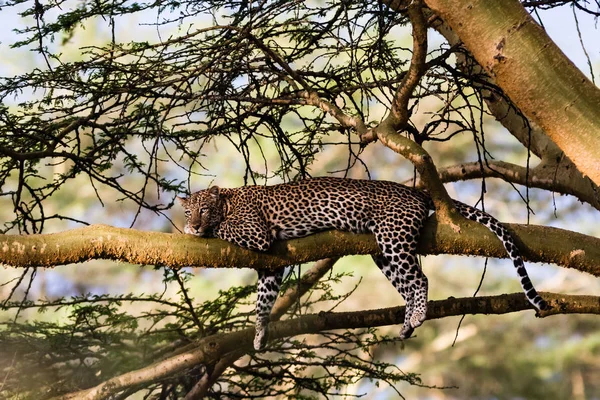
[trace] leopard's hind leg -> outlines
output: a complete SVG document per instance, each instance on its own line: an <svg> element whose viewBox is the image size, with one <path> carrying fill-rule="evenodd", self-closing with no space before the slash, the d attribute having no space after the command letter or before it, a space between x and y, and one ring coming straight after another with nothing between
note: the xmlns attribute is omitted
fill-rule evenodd
<svg viewBox="0 0 600 400"><path fill-rule="evenodd" d="M414 304L414 296L412 292L407 292L407 287L401 284L402 279L397 272L397 268L392 266L385 256L380 254L378 255L373 255L372 257L375 263L382 272L388 279L405 300L405 314L403 326L401 333L401 336L409 337L412 333L413 329L410 324L410 319L412 315Z"/></svg>
<svg viewBox="0 0 600 400"><path fill-rule="evenodd" d="M412 210L398 213L397 210L373 225L371 229L383 254L373 257L374 261L406 301L406 309L404 322L400 334L401 340L410 337L415 328L421 325L426 318L427 304L428 281L419 265L416 251L422 225L427 213L427 209L419 204Z"/></svg>
<svg viewBox="0 0 600 400"><path fill-rule="evenodd" d="M279 292L283 277L284 269L273 272L267 271L258 271L258 281L257 294L256 313L255 336L253 344L255 350L260 350L265 347L268 339L268 327L270 314Z"/></svg>
<svg viewBox="0 0 600 400"><path fill-rule="evenodd" d="M388 258L382 255L374 255L372 257L375 263L405 300L405 315L403 325L400 334L400 339L406 339L410 337L416 327L420 326L426 317L427 305L428 280L416 263L416 269L412 266L400 266L388 260ZM406 269L411 272L406 274L402 271ZM416 261L416 257L412 259Z"/></svg>

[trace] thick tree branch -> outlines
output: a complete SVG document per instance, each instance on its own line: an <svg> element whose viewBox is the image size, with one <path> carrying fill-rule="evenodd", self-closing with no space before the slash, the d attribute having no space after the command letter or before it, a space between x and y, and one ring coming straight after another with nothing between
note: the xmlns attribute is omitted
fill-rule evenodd
<svg viewBox="0 0 600 400"><path fill-rule="evenodd" d="M241 331L207 337L197 342L195 348L187 352L158 362L147 367L112 378L95 387L60 397L61 400L74 399L89 400L104 399L129 387L165 378L200 364L210 364L221 358L225 354L239 350L251 351L254 329L246 329ZM313 334L328 330L361 328L401 324L404 317L404 306L382 309L353 312L312 314L291 320L276 322L270 325L271 338L276 339L303 334ZM522 293L470 298L451 299L429 302L427 319L435 319L466 314L506 314L531 309L531 305ZM546 315L579 313L600 314L600 296L581 296L541 293L553 308Z"/></svg>
<svg viewBox="0 0 600 400"><path fill-rule="evenodd" d="M172 267L197 266L195 267L274 269L294 264L354 254L374 254L379 251L373 236L368 234L359 235L337 231L324 232L299 239L275 242L270 251L264 253L248 250L219 239L206 239L189 235L139 231L102 225L94 225L54 234L32 235L0 235L0 262L6 266L21 267L35 266L50 267L94 259L108 259L143 265L163 265ZM515 235L520 249L526 260L534 262L553 263L600 276L600 239L557 228L530 225L504 224ZM460 235L446 224L438 224L436 218L430 218L425 225L418 249L420 254L464 254L503 258L506 253L500 242L489 230L477 223L466 220L459 220Z"/></svg>
<svg viewBox="0 0 600 400"><path fill-rule="evenodd" d="M484 172L479 168L472 168L474 164L464 164L439 171L441 180L445 182L482 177L482 172L487 176L498 177L510 182L516 183L572 195L600 210L600 192L597 185L581 174L577 168L556 144L552 142L539 126L532 122L504 97L489 89L496 86L496 82L489 76L481 66L459 52L456 56L457 67L464 73L478 78L472 80L473 87L479 89L490 111L499 122L528 149L542 161L527 174L526 168L501 162L489 161L488 165L484 165ZM431 10L426 10L425 14L433 21L432 26L443 35L451 46L455 46L461 43L460 39L448 25L440 19L432 16ZM461 179L460 171L464 166L465 176ZM482 81L488 83L483 86Z"/></svg>
<svg viewBox="0 0 600 400"><path fill-rule="evenodd" d="M542 128L584 175L589 177L596 185L600 185L600 115L600 90L571 62L533 19L518 1L514 0L500 2L452 0L426 0L426 4L444 20L460 38L478 62L522 111Z"/></svg>
<svg viewBox="0 0 600 400"><path fill-rule="evenodd" d="M431 157L423 147L408 138L401 135L394 129L391 120L387 119L374 129L379 140L386 146L407 159L413 164L419 173L420 179L424 182L424 186L428 191L435 205L437 218L444 224L448 225L456 232L460 231L459 221L465 222L465 220L456 210L450 197L438 176L438 172Z"/></svg>
<svg viewBox="0 0 600 400"><path fill-rule="evenodd" d="M569 179L574 171L579 177L575 181L583 181L582 177L571 163L566 160L564 164L550 165L541 163L527 171L527 167L501 161L490 160L482 165L478 162L464 163L438 169L439 178L443 183L482 178L499 178L507 182L538 188L562 194L572 195L600 210L600 198L595 191L593 183L585 178L588 184L584 187L575 184L573 179ZM419 180L415 186L422 188L427 187Z"/></svg>

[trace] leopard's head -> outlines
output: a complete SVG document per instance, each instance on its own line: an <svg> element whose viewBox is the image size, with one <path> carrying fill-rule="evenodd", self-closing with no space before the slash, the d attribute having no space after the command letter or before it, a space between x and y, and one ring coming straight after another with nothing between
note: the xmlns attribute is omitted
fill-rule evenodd
<svg viewBox="0 0 600 400"><path fill-rule="evenodd" d="M214 237L214 230L221 222L223 218L223 198L220 194L220 189L216 186L212 186L211 188L193 193L188 198L176 197L183 207L186 219L186 223L184 229L184 233L205 237Z"/></svg>

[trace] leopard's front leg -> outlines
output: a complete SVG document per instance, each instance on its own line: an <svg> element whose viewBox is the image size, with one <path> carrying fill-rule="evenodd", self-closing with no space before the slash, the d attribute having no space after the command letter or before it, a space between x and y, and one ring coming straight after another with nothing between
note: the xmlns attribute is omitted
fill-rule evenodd
<svg viewBox="0 0 600 400"><path fill-rule="evenodd" d="M283 276L284 269L273 272L267 271L258 271L259 276L258 281L257 294L256 313L255 336L253 344L255 350L260 350L264 348L268 339L268 326L270 318L270 314L279 292Z"/></svg>
<svg viewBox="0 0 600 400"><path fill-rule="evenodd" d="M242 247L254 250L265 251L270 248L273 238L267 227L266 222L258 215L252 214L248 214L243 216L234 215L230 215L225 221L221 222L217 230L216 235L220 238Z"/></svg>
<svg viewBox="0 0 600 400"><path fill-rule="evenodd" d="M413 329L421 325L425 321L427 312L428 292L428 281L427 277L423 274L417 263L416 266L419 272L419 277L415 280L414 284L416 288L414 291L414 304L411 316L410 317L410 325ZM412 332L406 337L408 337L413 333Z"/></svg>
<svg viewBox="0 0 600 400"><path fill-rule="evenodd" d="M268 250L273 240L273 236L269 231L263 218L260 217L258 213L247 213L242 216L236 215L231 215L224 221L220 224L217 234L220 238L236 244L240 246L254 250L264 251ZM255 337L253 343L255 350L260 350L265 347L268 339L268 328L270 313L278 295L282 280L284 269L273 272L267 271L258 271L257 298L256 309Z"/></svg>

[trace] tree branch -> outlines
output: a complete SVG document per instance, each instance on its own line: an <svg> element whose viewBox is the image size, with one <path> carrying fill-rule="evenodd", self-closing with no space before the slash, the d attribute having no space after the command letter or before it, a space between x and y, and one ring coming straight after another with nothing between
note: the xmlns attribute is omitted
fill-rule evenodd
<svg viewBox="0 0 600 400"><path fill-rule="evenodd" d="M409 101L413 93L426 70L427 40L427 25L422 12L422 0L412 0L408 6L407 13L410 19L412 27L413 45L413 51L410 66L408 72L403 79L396 93L391 112L386 119L393 119L393 125L397 128L403 128L407 124L410 117L410 113L408 107Z"/></svg>
<svg viewBox="0 0 600 400"><path fill-rule="evenodd" d="M460 232L460 222L466 221L455 209L453 202L439 178L437 169L431 157L423 147L408 138L401 135L394 129L389 119L387 119L374 129L379 140L387 147L409 160L415 167L419 173L419 176L432 199L436 209L436 215L440 222L449 226L456 232Z"/></svg>
<svg viewBox="0 0 600 400"><path fill-rule="evenodd" d="M362 119L357 116L352 117L345 113L335 104L319 97L318 93L313 90L308 91L303 91L302 94L304 104L311 105L319 108L333 117L339 122L342 127L355 129L360 136L367 133L367 128Z"/></svg>
<svg viewBox="0 0 600 400"><path fill-rule="evenodd" d="M403 77L396 91L390 112L382 122L379 127L365 132L358 132L362 142L366 144L381 138L380 131L386 132L395 132L399 130L407 128L410 115L408 105L414 91L426 70L427 40L427 25L421 10L422 6L422 0L410 1L406 9L412 25L412 29L413 45L411 63L408 71ZM377 129L382 126L384 129Z"/></svg>
<svg viewBox="0 0 600 400"><path fill-rule="evenodd" d="M379 250L373 236L368 234L359 235L341 231L327 231L299 239L276 241L268 253L248 250L222 240L201 238L190 235L140 231L100 225L91 226L53 234L23 235L0 235L0 263L14 267L50 267L96 259L108 259L143 265L163 265L175 268L189 266L212 268L236 268L274 269L294 264L354 254L376 254ZM553 263L600 276L600 239L558 228L530 225L504 224L516 237L520 250L527 261ZM502 258L507 257L500 241L486 228L476 222L459 220L460 235L447 225L438 223L436 218L430 218L425 224L418 249L419 254L463 254Z"/></svg>
<svg viewBox="0 0 600 400"><path fill-rule="evenodd" d="M411 63L408 71L398 88L395 95L390 113L378 126L365 133L358 132L362 142L366 143L379 139L383 144L409 160L414 165L425 184L434 203L439 220L451 227L457 233L460 229L458 222L463 219L456 210L451 199L439 178L437 170L429 154L417 143L398 133L399 130L408 130L410 114L408 106L411 97L426 70L427 40L427 25L422 10L422 1L410 1L407 7L407 13L412 23L413 49Z"/></svg>
<svg viewBox="0 0 600 400"><path fill-rule="evenodd" d="M483 178L499 178L504 181L555 192L561 194L572 195L600 210L600 200L595 191L593 183L586 179L585 187L577 185L571 177L571 172L577 172L579 179L574 178L579 182L583 179L572 164L567 160L557 165L548 165L542 162L527 172L527 167L501 161L490 160L482 165L478 162L464 163L438 169L440 181L444 183ZM426 188L425 184L419 179L415 185L420 188ZM404 182L404 184L411 184L413 180Z"/></svg>
<svg viewBox="0 0 600 400"><path fill-rule="evenodd" d="M110 379L95 387L60 397L55 400L67 400L72 399L89 400L104 399L129 387L165 378L199 364L209 364L218 360L225 354L243 349L247 352L251 352L254 329L250 328L235 332L207 337L197 342L195 348L187 352L158 362L146 367ZM291 320L276 322L270 326L271 339L278 339L303 334L314 334L324 331L339 329L352 329L402 324L405 308L403 306L382 309L353 312L323 313L307 315ZM506 295L441 300L428 302L427 319L435 319L466 314L504 314L533 309L522 293L504 294ZM545 315L570 314L600 314L600 297L565 295L550 293L541 293L553 308Z"/></svg>

